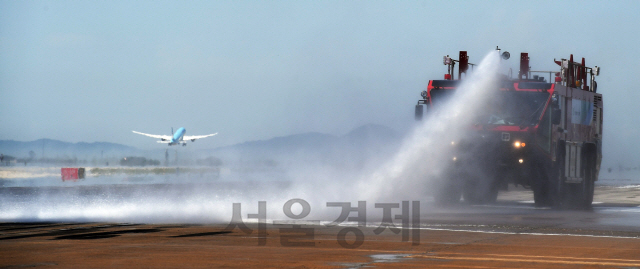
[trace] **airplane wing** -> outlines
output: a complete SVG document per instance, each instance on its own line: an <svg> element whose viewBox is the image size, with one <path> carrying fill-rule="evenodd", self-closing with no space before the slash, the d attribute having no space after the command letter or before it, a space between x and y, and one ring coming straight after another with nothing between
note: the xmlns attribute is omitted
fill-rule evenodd
<svg viewBox="0 0 640 269"><path fill-rule="evenodd" d="M171 140L172 138L172 136L166 135L155 135L143 133L135 131L131 131L134 133L143 135L159 139L166 140Z"/></svg>
<svg viewBox="0 0 640 269"><path fill-rule="evenodd" d="M213 134L197 136L183 136L183 140L192 140L192 141L194 140L203 138L213 136L218 134L216 133Z"/></svg>

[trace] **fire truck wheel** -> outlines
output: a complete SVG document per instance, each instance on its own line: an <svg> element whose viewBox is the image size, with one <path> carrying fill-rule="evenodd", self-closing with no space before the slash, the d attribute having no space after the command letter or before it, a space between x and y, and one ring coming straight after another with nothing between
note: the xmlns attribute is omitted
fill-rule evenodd
<svg viewBox="0 0 640 269"><path fill-rule="evenodd" d="M569 184L564 182L564 177L559 176L554 183L556 185L556 189L554 193L555 197L555 201L553 205L555 209L563 209L567 207L567 206L571 204L570 199L571 201L571 190ZM559 170L560 175L564 174L564 169Z"/></svg>
<svg viewBox="0 0 640 269"><path fill-rule="evenodd" d="M533 186L532 185L534 196L534 202L536 207L544 207L551 206L551 202L549 188L547 182L538 182L538 183Z"/></svg>
<svg viewBox="0 0 640 269"><path fill-rule="evenodd" d="M584 182L583 186L584 190L584 194L583 207L586 208L590 208L592 204L593 200L594 192L594 183L593 179L589 179Z"/></svg>
<svg viewBox="0 0 640 269"><path fill-rule="evenodd" d="M581 185L581 189L579 193L581 199L579 200L581 204L579 205L583 208L590 208L593 201L594 191L595 170L595 166L592 160L587 160L584 170L584 176L583 181Z"/></svg>
<svg viewBox="0 0 640 269"><path fill-rule="evenodd" d="M496 201L497 200L499 187L497 186L493 186L485 196L485 202L488 203L495 203Z"/></svg>
<svg viewBox="0 0 640 269"><path fill-rule="evenodd" d="M554 201L553 206L557 209L562 209L568 205L570 197L570 192L568 184L564 182L565 166L565 145L564 141L559 141L557 151L556 149L557 158L554 170L555 173L553 183L555 188L553 194Z"/></svg>
<svg viewBox="0 0 640 269"><path fill-rule="evenodd" d="M534 195L534 202L536 207L546 207L553 205L552 193L553 194L551 181L549 177L546 173L542 172L542 169L536 169L537 173L536 179L532 183L532 187Z"/></svg>
<svg viewBox="0 0 640 269"><path fill-rule="evenodd" d="M434 200L437 205L450 205L455 204L459 202L462 194L460 190L460 187L455 184L448 183L438 188L438 191L434 195Z"/></svg>
<svg viewBox="0 0 640 269"><path fill-rule="evenodd" d="M583 178L582 182L578 184L574 183L571 184L567 183L564 184L563 201L562 207L569 209L590 209L593 201L594 191L595 167L593 164L593 160L585 158L583 161L584 165L582 170L583 174Z"/></svg>
<svg viewBox="0 0 640 269"><path fill-rule="evenodd" d="M464 187L463 193L463 197L465 202L471 204L479 204L494 203L497 199L499 186L493 183L488 186L483 186L477 183L467 182Z"/></svg>

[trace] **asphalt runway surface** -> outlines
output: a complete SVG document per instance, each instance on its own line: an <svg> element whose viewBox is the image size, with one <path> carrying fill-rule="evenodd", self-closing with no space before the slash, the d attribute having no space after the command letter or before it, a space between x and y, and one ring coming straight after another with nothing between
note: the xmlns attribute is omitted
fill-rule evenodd
<svg viewBox="0 0 640 269"><path fill-rule="evenodd" d="M129 267L268 268L394 268L402 267L431 268L640 268L640 205L633 200L611 199L622 195L617 190L599 187L596 191L596 202L590 210L559 210L548 208L535 208L529 199L531 192L522 190L501 193L497 203L490 205L467 205L463 203L446 208L436 207L427 199L421 202L419 221L409 223L404 230L394 230L377 220L360 225L352 220L333 227L323 223L269 220L263 223L248 223L244 226L228 227L229 223L193 224L100 223L91 222L0 222L0 268L51 267ZM97 195L107 188L125 198L143 191L161 191L169 186L161 184L148 185L60 187L32 187L0 188L0 196L17 201L28 201L33 195L47 194L81 193L88 196ZM221 191L232 190L234 185L217 184ZM624 196L638 195L639 190L625 190ZM401 220L395 219L395 227L402 228Z"/></svg>

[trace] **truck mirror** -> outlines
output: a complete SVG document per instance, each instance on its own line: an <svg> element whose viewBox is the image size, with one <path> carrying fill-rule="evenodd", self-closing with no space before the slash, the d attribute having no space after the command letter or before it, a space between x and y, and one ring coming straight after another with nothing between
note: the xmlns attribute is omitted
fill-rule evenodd
<svg viewBox="0 0 640 269"><path fill-rule="evenodd" d="M417 121L421 121L423 116L423 106L419 104L415 106L415 120Z"/></svg>
<svg viewBox="0 0 640 269"><path fill-rule="evenodd" d="M552 114L552 124L556 124L556 125L561 123L561 109L557 106L552 106L551 112Z"/></svg>

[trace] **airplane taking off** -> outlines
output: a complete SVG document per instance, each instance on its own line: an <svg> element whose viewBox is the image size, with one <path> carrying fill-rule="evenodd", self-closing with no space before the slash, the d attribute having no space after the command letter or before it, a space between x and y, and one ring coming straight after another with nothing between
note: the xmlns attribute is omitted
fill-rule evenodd
<svg viewBox="0 0 640 269"><path fill-rule="evenodd" d="M189 141L193 142L197 139L213 136L217 134L217 133L207 135L197 136L185 136L186 130L185 128L181 127L172 135L174 136L166 135L155 135L149 134L133 131L133 133L139 134L155 138L162 139L157 143L165 143L170 146L180 144L186 147L186 141L191 140ZM173 133L173 127L172 130Z"/></svg>

